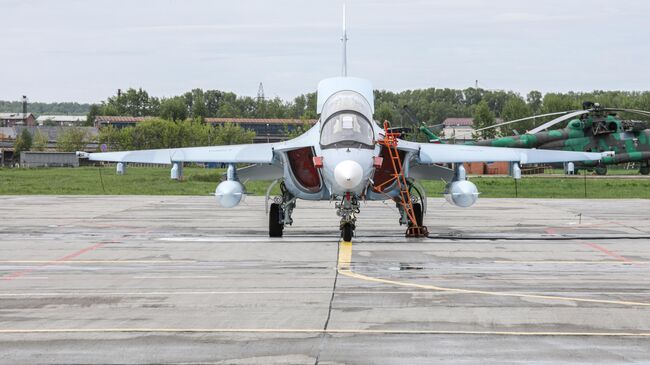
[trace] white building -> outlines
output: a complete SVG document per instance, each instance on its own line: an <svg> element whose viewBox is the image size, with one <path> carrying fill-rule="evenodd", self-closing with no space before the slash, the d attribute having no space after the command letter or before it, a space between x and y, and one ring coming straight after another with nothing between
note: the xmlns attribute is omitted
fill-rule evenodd
<svg viewBox="0 0 650 365"><path fill-rule="evenodd" d="M45 125L49 125L51 126L55 125L60 126L82 126L87 120L86 115L40 115L36 120L37 125L41 126Z"/></svg>
<svg viewBox="0 0 650 365"><path fill-rule="evenodd" d="M473 118L448 118L443 121L444 130L443 128L444 136L444 140L471 140L473 139L472 135L474 131L473 124Z"/></svg>

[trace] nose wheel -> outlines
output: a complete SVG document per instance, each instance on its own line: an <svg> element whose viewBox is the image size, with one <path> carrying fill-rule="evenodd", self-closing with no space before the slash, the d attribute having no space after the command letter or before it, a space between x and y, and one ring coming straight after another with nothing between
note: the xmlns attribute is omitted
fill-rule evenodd
<svg viewBox="0 0 650 365"><path fill-rule="evenodd" d="M349 193L348 193L342 198L341 202L337 202L335 205L337 209L337 215L342 218L340 224L341 238L345 241L351 242L356 225L356 216L360 211L359 203L357 197Z"/></svg>
<svg viewBox="0 0 650 365"><path fill-rule="evenodd" d="M345 241L350 242L352 239L354 232L354 225L351 223L344 223L341 227L341 238Z"/></svg>

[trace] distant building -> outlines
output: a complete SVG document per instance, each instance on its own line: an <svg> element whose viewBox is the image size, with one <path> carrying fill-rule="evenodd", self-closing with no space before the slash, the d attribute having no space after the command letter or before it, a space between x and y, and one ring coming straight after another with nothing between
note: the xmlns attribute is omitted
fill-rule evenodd
<svg viewBox="0 0 650 365"><path fill-rule="evenodd" d="M28 126L33 126L36 124L36 120L33 114L29 113L0 113L0 127Z"/></svg>
<svg viewBox="0 0 650 365"><path fill-rule="evenodd" d="M473 136L472 135L474 131L473 124L473 118L448 118L443 121L443 125L444 139L449 140L472 140Z"/></svg>
<svg viewBox="0 0 650 365"><path fill-rule="evenodd" d="M84 115L41 115L36 119L36 123L40 126L46 125L47 126L81 126L87 121L87 117Z"/></svg>
<svg viewBox="0 0 650 365"><path fill-rule="evenodd" d="M50 152L22 151L20 155L20 166L28 168L41 167L79 167L79 158L77 157L75 152Z"/></svg>
<svg viewBox="0 0 650 365"><path fill-rule="evenodd" d="M151 118L153 117L143 117L121 116L97 116L95 119L95 127L100 128L106 126L113 126L119 128L131 126L134 126L139 123Z"/></svg>
<svg viewBox="0 0 650 365"><path fill-rule="evenodd" d="M459 117L453 117L447 118L443 121L444 140L458 140L462 141L467 140L472 140L474 139L473 135L474 131L473 122L473 118L465 117L457 118ZM497 124L502 122L503 120L499 118L495 118L494 123Z"/></svg>

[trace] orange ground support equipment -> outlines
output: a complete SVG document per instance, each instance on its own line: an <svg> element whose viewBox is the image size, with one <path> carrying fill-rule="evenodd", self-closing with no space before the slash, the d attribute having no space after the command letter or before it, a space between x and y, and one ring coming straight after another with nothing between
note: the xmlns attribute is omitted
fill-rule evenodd
<svg viewBox="0 0 650 365"><path fill-rule="evenodd" d="M428 231L426 226L419 226L415 214L407 181L403 173L403 168L399 153L397 149L399 133L389 131L389 125L388 121L384 121L384 130L385 136L383 140L377 141L385 150L384 156L390 159L393 171L391 174L391 178L381 184L374 187L375 191L379 192L383 192L384 188L396 181L400 193L399 198L396 202L400 204L407 216L408 222L408 227L406 233L406 237L424 237L428 236Z"/></svg>

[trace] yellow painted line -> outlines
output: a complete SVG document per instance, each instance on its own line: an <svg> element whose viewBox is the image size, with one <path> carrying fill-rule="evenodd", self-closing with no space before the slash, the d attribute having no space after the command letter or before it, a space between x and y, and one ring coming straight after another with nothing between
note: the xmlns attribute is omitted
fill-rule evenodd
<svg viewBox="0 0 650 365"><path fill-rule="evenodd" d="M346 241L341 240L339 247L339 252L337 266L338 270L345 269L349 269L351 261L352 255L352 242Z"/></svg>
<svg viewBox="0 0 650 365"><path fill-rule="evenodd" d="M312 329L308 328L300 329L270 328L82 328L61 328L59 329L0 329L0 334L21 334L76 333L148 333L152 332L183 333L259 333L320 334L324 333L331 334L390 334L403 335L420 334L443 335L490 335L513 336L582 336L605 337L650 337L650 332L577 332L531 331L473 331L465 330L461 331L447 330L393 330L371 329Z"/></svg>
<svg viewBox="0 0 650 365"><path fill-rule="evenodd" d="M438 291L443 292L447 292L463 294L474 294L505 297L512 297L532 299L538 299L562 301L578 302L632 306L637 306L650 307L650 303L644 302L626 301L570 297L532 294L505 292L476 290L455 288L449 288L432 285L412 283L378 278L368 276L354 272L349 269L339 268L338 270L339 274L349 277L370 282L374 282L400 286ZM352 253L352 244L344 245L342 241L339 248L339 257L351 257Z"/></svg>
<svg viewBox="0 0 650 365"><path fill-rule="evenodd" d="M118 264L141 263L191 263L198 262L195 260L67 260L59 264L103 264L107 263L111 264L120 263ZM0 260L0 264L51 264L55 261L51 260Z"/></svg>

